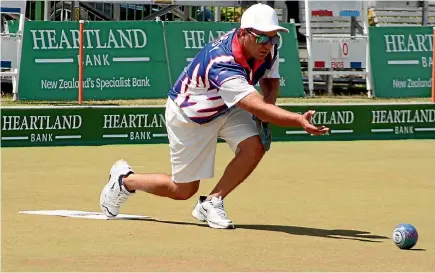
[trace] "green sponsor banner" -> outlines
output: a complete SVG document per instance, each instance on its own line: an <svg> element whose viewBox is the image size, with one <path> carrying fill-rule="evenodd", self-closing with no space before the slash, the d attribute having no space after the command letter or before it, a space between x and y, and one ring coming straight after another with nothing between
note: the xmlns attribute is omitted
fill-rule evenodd
<svg viewBox="0 0 435 273"><path fill-rule="evenodd" d="M158 98L165 97L170 86L164 44L162 24L158 22L123 21L125 22L85 22L84 27L84 54L83 58L84 70L83 86L84 86L84 100L105 99L121 99ZM19 89L20 99L27 100L74 100L78 99L79 29L79 22L58 22L26 21L20 74Z"/></svg>
<svg viewBox="0 0 435 273"><path fill-rule="evenodd" d="M238 23L180 22L164 22L164 28L167 45L172 83L175 83L180 74L187 65L206 44L216 39L227 32L239 26ZM290 33L280 33L282 38L279 45L280 53L280 73L281 77L280 84L280 97L303 97L304 94L296 35L296 31L293 24L281 24L290 30Z"/></svg>
<svg viewBox="0 0 435 273"><path fill-rule="evenodd" d="M2 146L52 146L75 145L133 144L138 143L158 143L167 142L164 111L162 107L147 108L127 107L37 107L28 109L18 108L2 109L1 127L2 131Z"/></svg>
<svg viewBox="0 0 435 273"><path fill-rule="evenodd" d="M19 21L17 20L11 20L7 21L7 22L9 30L9 33L17 33L19 29Z"/></svg>
<svg viewBox="0 0 435 273"><path fill-rule="evenodd" d="M224 22L220 23L200 22L164 22L164 29L168 52L168 62L169 62L172 84L174 84L177 79L187 65L206 44L215 40L232 29L237 27L240 24L234 23L230 23Z"/></svg>
<svg viewBox="0 0 435 273"><path fill-rule="evenodd" d="M435 104L431 103L426 104L361 104L325 105L300 106L302 105L283 107L288 110L300 113L303 113L309 110L315 110L316 114L313 118L313 123L317 125L327 125L331 130L329 135L318 137L309 136L303 130L278 127L273 127L273 140L277 141L294 140L374 140L403 139L435 139Z"/></svg>
<svg viewBox="0 0 435 273"><path fill-rule="evenodd" d="M285 23L280 25L289 29L289 33L281 33L281 38L282 37L279 50L280 54L280 73L281 77L280 86L280 97L305 97L301 72L301 67L299 57L298 43L296 34L296 30L294 24Z"/></svg>
<svg viewBox="0 0 435 273"><path fill-rule="evenodd" d="M164 107L41 107L26 108L3 107L1 111L1 147L84 145L127 144L139 144L168 143L165 121ZM292 111L302 113L312 109L316 110L316 114L313 118L314 123L320 125L326 125L331 128L331 134L318 137L310 136L299 128L288 128L273 126L273 141L317 141L340 140L399 139L435 139L435 104L423 104L327 105L287 105L282 107Z"/></svg>
<svg viewBox="0 0 435 273"><path fill-rule="evenodd" d="M432 41L432 27L370 27L369 31L370 45L370 56L375 93L375 97L430 97L432 81L431 75L432 67L432 52L433 48Z"/></svg>
<svg viewBox="0 0 435 273"><path fill-rule="evenodd" d="M226 32L239 25L235 23L159 22L122 21L124 22L85 22L84 27L84 54L83 58L84 70L83 86L84 90L84 100L166 98L168 91L190 61L205 44L216 39ZM79 22L58 22L28 21L25 26L24 41L21 62L19 89L20 100L77 100L79 84ZM291 31L282 35L280 46L281 97L300 97L304 95L295 29L293 24L282 24Z"/></svg>

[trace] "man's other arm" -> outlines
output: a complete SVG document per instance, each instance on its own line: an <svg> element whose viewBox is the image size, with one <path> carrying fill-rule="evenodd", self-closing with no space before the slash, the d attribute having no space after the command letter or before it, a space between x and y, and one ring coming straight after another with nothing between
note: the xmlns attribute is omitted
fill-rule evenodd
<svg viewBox="0 0 435 273"><path fill-rule="evenodd" d="M278 78L261 78L259 83L260 83L261 90L263 95L264 99L265 102L271 104L276 104L276 101L279 93L280 83L280 79Z"/></svg>
<svg viewBox="0 0 435 273"><path fill-rule="evenodd" d="M266 103L275 104L279 93L280 85L279 62L279 52L277 52L277 55L275 60L271 68L267 70L266 71L264 75L260 80L259 82L264 99Z"/></svg>

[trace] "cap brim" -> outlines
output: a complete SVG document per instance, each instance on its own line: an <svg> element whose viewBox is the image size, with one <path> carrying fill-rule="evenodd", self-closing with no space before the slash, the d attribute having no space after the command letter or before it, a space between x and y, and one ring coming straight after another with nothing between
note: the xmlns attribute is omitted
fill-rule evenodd
<svg viewBox="0 0 435 273"><path fill-rule="evenodd" d="M288 29L280 26L266 26L264 27L250 27L253 29L258 30L256 31L267 32L276 31L280 32L284 32L288 33L289 31Z"/></svg>
<svg viewBox="0 0 435 273"><path fill-rule="evenodd" d="M289 33L289 30L286 28L278 26L278 28L276 30L280 32L284 32Z"/></svg>

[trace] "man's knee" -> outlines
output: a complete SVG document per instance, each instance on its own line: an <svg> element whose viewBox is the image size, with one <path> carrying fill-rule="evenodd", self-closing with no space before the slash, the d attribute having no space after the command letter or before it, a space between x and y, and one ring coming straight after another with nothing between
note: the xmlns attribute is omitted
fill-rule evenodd
<svg viewBox="0 0 435 273"><path fill-rule="evenodd" d="M259 136L253 136L243 141L239 144L239 151L244 153L245 155L255 159L259 160L264 156L265 152L264 148Z"/></svg>
<svg viewBox="0 0 435 273"><path fill-rule="evenodd" d="M199 187L199 180L196 181L188 183L180 183L176 184L176 186L172 199L177 200L187 200L191 198L198 191Z"/></svg>

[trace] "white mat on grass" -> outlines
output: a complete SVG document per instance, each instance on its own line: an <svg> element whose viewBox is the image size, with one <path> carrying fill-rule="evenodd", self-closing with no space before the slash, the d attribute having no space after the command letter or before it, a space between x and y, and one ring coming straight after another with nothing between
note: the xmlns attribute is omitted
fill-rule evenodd
<svg viewBox="0 0 435 273"><path fill-rule="evenodd" d="M66 217L79 218L94 219L103 220L135 220L152 219L148 216L134 215L124 214L119 214L114 218L110 218L106 216L101 212L90 212L74 210L40 210L38 211L19 211L20 214L30 214L37 215L56 216Z"/></svg>

